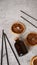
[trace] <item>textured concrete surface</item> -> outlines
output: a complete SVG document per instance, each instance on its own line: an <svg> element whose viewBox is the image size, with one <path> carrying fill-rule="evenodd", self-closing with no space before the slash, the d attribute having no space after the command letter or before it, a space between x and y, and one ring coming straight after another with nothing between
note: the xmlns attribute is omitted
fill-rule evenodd
<svg viewBox="0 0 37 65"><path fill-rule="evenodd" d="M2 37L2 30L3 28L8 37L11 43L12 47L13 47L16 54L18 53L16 51L14 47L15 42L14 39L19 36L12 33L10 27L11 29L11 26L14 22L18 20L22 22L26 25L26 31L21 35L25 38L29 32L37 32L37 29L35 28L24 20L19 16L23 16L37 26L37 21L35 21L29 17L28 17L24 14L19 11L22 10L26 12L37 19L37 0L0 0L0 61L1 63L1 51ZM30 60L33 56L37 55L37 46L33 46L35 47L31 47L29 50L29 53L21 57L20 57L17 55L17 56L19 60L21 65L30 65ZM14 64L18 65L18 64L9 46L7 42L8 53L9 55L9 61L10 65L16 65ZM3 59L3 65L7 65L6 58L6 54ZM2 54L5 54L5 46L4 49L4 53ZM1 65L2 64L0 64L0 65Z"/></svg>

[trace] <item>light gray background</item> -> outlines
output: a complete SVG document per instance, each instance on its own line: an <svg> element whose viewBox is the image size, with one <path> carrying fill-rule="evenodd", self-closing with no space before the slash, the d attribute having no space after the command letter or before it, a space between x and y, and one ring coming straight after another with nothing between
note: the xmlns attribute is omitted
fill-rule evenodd
<svg viewBox="0 0 37 65"><path fill-rule="evenodd" d="M0 60L1 58L1 50L2 38L1 40L2 36L2 29L4 29L10 41L13 48L14 48L16 55L17 53L14 47L14 43L15 43L14 39L19 36L12 33L10 27L11 29L11 26L14 22L18 20L22 22L26 25L26 30L23 34L24 39L25 38L29 32L37 32L37 29L32 26L24 20L23 19L22 20L20 16L22 15L23 16L29 20L30 21L37 26L37 21L35 21L32 19L28 17L19 11L22 10L26 12L36 18L37 18L37 0L0 0ZM21 65L30 65L30 60L33 56L37 55L37 46L33 46L35 47L31 47L29 50L29 53L28 54L21 57L18 57L18 54L17 56L19 60ZM18 64L9 46L7 42L8 51L9 57L10 65L18 65ZM7 65L6 60L6 56L4 56L3 61L4 59L3 64L3 65ZM5 54L5 50L4 48L4 52ZM0 61L1 63L1 59Z"/></svg>

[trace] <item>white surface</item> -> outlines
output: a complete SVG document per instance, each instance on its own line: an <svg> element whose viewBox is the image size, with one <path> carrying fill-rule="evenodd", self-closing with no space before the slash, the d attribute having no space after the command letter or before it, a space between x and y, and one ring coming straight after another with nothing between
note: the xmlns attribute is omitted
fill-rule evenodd
<svg viewBox="0 0 37 65"><path fill-rule="evenodd" d="M36 25L37 27L37 21L35 21L30 18L29 18L23 14L19 11L22 10L26 12L36 18L37 18L37 0L0 0L0 58L1 56L1 50L2 38L1 40L2 34L2 29L4 29L6 34L7 34L8 37L12 45L12 46L14 49L16 53L17 55L17 53L14 47L14 42L15 44L14 39L19 35L14 35L11 31L10 29L12 24L16 21L18 20L22 22L26 25L26 30L24 34L23 33L24 39L28 33L31 32L37 32L37 29L32 26L24 20L20 18L21 15L27 18L28 19L30 20L28 21L30 21ZM29 49L29 53L28 54L21 57L18 57L18 54L17 56L19 60L21 65L30 65L30 60L33 56L37 55L37 46L34 47ZM9 57L10 65L16 65L14 64L18 65L18 64L9 46L7 42L8 50ZM7 65L6 62L6 57L4 57L3 65ZM5 54L5 49L4 52ZM0 59L0 61L1 61L1 60Z"/></svg>

